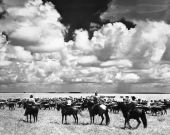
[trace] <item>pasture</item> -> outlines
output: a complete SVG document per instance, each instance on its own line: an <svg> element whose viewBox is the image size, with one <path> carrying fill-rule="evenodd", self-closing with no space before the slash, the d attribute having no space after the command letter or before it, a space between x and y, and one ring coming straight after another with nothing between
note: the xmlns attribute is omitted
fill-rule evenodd
<svg viewBox="0 0 170 135"><path fill-rule="evenodd" d="M26 117L23 115L25 111L23 108L18 108L17 106L15 110L10 110L6 107L5 109L0 109L0 135L81 135L112 135L110 134L119 135L166 135L170 134L170 110L168 110L168 114L166 115L150 116L152 115L147 114L148 126L146 129L144 129L142 123L139 128L134 130L126 129L120 129L122 128L124 123L124 119L121 112L118 114L114 114L111 112L109 112L110 120L111 120L109 125L107 126L103 125L99 125L101 118L98 116L95 117L95 124L89 125L90 121L89 114L87 110L83 111L78 115L79 119L79 123L77 126L74 122L74 120L72 116L68 116L68 124L62 124L61 119L61 112L53 109L49 110L40 110L39 113L38 118L38 122L34 123L27 123L26 121ZM137 125L136 121L131 120L131 122L132 126Z"/></svg>

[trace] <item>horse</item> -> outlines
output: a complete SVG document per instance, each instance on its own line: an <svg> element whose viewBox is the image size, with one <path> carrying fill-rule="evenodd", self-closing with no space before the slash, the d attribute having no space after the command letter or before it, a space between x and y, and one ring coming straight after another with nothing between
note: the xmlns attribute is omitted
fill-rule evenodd
<svg viewBox="0 0 170 135"><path fill-rule="evenodd" d="M145 112L142 108L138 108L134 107L136 108L130 110L130 106L132 105L131 103L127 104L126 104L123 102L118 102L118 106L119 106L125 119L125 121L123 129L125 129L127 124L128 124L128 128L132 129L132 127L131 127L130 123L130 119L135 119L138 123L136 127L134 128L133 129L137 129L139 126L141 122L140 120L141 118L144 128L147 128L147 121Z"/></svg>
<svg viewBox="0 0 170 135"><path fill-rule="evenodd" d="M105 114L106 121L106 125L108 125L110 123L110 119L108 111L108 107L106 105L102 104L96 104L93 102L89 100L85 100L82 104L82 109L87 108L88 108L88 109L90 116L90 122L91 124L95 122L94 121L95 115L99 114L97 115L101 116L102 120L101 119L100 125L102 125L104 118L103 114Z"/></svg>
<svg viewBox="0 0 170 135"><path fill-rule="evenodd" d="M73 117L75 121L76 124L78 124L78 115L77 115L79 111L79 109L73 106L67 106L66 104L62 103L57 103L57 109L59 112L61 108L62 118L62 125L64 121L64 116L65 118L65 122L67 125L67 115L73 115Z"/></svg>
<svg viewBox="0 0 170 135"><path fill-rule="evenodd" d="M27 116L27 123L28 121L28 114L30 117L30 124L31 122L31 114L33 116L34 120L34 122L37 122L37 120L39 108L38 106L31 104L27 102L25 102L23 107L25 110L25 116Z"/></svg>

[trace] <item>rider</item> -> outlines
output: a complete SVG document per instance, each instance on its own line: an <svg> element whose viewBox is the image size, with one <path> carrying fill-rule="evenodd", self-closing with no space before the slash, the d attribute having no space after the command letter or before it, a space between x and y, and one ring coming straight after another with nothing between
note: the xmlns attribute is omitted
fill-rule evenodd
<svg viewBox="0 0 170 135"><path fill-rule="evenodd" d="M129 112L131 112L135 109L137 105L137 101L135 96L132 96L131 99L133 100L129 101L129 106L128 104L129 108L128 106Z"/></svg>
<svg viewBox="0 0 170 135"><path fill-rule="evenodd" d="M98 92L96 90L94 97L93 98L94 104L98 104L99 100Z"/></svg>
<svg viewBox="0 0 170 135"><path fill-rule="evenodd" d="M29 95L31 96L27 99L27 103L34 105L36 104L35 100L33 96L34 95Z"/></svg>
<svg viewBox="0 0 170 135"><path fill-rule="evenodd" d="M66 102L66 106L69 107L71 107L72 103L72 101L69 97Z"/></svg>

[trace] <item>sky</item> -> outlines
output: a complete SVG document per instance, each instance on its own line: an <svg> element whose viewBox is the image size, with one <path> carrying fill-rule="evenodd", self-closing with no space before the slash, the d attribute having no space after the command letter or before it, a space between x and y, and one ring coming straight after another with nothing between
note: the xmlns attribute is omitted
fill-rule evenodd
<svg viewBox="0 0 170 135"><path fill-rule="evenodd" d="M162 82L167 83L170 79L170 10L170 0L111 0L96 2L96 0L91 0L91 2L83 0L72 0L72 4L65 0L63 3L58 0L59 4L52 0L25 0L0 0L0 34L4 31L8 34L9 41L6 41L6 36L0 35L0 84L11 83L49 83L82 82L107 83L116 83L120 81L128 83L143 83Z"/></svg>

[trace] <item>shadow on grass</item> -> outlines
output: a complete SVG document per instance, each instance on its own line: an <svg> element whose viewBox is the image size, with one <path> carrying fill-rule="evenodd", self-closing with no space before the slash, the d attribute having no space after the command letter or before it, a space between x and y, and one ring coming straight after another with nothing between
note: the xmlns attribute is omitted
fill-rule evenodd
<svg viewBox="0 0 170 135"><path fill-rule="evenodd" d="M22 118L17 120L18 122L30 123L37 123L38 122L31 121L31 122L28 120L28 122L27 121L27 120Z"/></svg>
<svg viewBox="0 0 170 135"><path fill-rule="evenodd" d="M56 122L51 122L49 123L55 124L59 124L61 123L54 121Z"/></svg>
<svg viewBox="0 0 170 135"><path fill-rule="evenodd" d="M80 123L80 125L91 125L91 124L87 122L85 123Z"/></svg>

